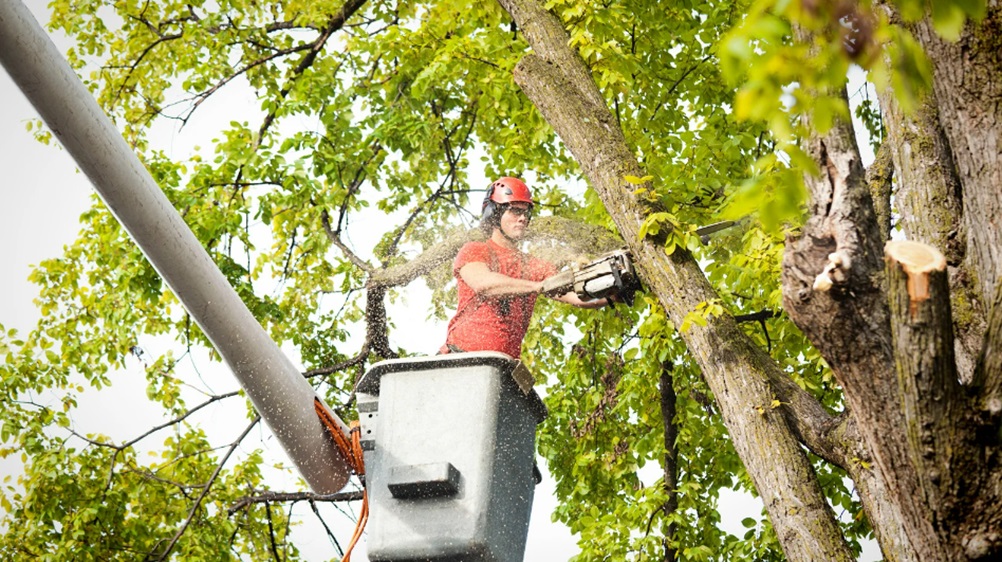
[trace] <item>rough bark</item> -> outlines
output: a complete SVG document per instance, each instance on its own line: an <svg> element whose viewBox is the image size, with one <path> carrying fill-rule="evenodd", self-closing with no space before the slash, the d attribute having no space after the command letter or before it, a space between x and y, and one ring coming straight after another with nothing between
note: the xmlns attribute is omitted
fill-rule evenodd
<svg viewBox="0 0 1002 562"><path fill-rule="evenodd" d="M951 495L948 488L956 483L942 476L951 471L954 432L962 420L964 400L957 379L953 354L952 319L949 303L945 258L929 246L905 242L890 242L886 248L887 262L888 293L891 313L891 330L897 376L910 462L915 468L920 499L931 511L930 521L933 526L949 517L947 502ZM924 247L929 249L928 254L942 259L941 263L928 262L927 270L916 269L901 250L910 247Z"/></svg>
<svg viewBox="0 0 1002 562"><path fill-rule="evenodd" d="M888 560L934 560L939 547L931 524L925 517L925 506L917 499L919 486L905 442L905 418L902 409L888 406L899 404L898 383L895 376L888 304L882 285L882 237L850 123L838 123L827 135L808 140L805 147L819 164L820 176L805 178L811 196L809 211L811 215L799 238L789 241L783 267L784 305L788 313L827 360L844 391L846 403L874 463L873 470L880 482L876 489L891 493L891 497L865 497L867 511L875 528L900 529L886 534L897 538L894 544L881 543ZM833 286L827 290L816 290L818 276L826 276ZM872 511L871 506L889 501L893 507Z"/></svg>
<svg viewBox="0 0 1002 562"><path fill-rule="evenodd" d="M924 21L913 28L916 36L933 62L934 72L934 96L939 118L963 192L963 218L966 229L967 252L982 295L993 296L1002 268L1002 231L995 220L985 221L984 217L1000 217L1002 211L1002 78L1002 0L987 0L987 17L980 23L969 22L959 41L951 42L938 37L929 21Z"/></svg>
<svg viewBox="0 0 1002 562"><path fill-rule="evenodd" d="M1002 286L996 290L996 294L991 309L991 314L985 340L985 351L975 375L973 387L982 391L979 408L983 411L992 419L997 421L1002 414Z"/></svg>
<svg viewBox="0 0 1002 562"><path fill-rule="evenodd" d="M656 240L639 240L637 234L647 210L631 195L636 187L624 180L627 175L644 176L637 161L626 144L623 134L580 57L568 47L569 36L558 20L534 0L500 0L501 4L512 16L537 54L525 56L515 68L515 80L570 149L634 254L647 287L659 300L677 326L685 315L701 303L717 298L692 256L680 249L668 257ZM715 396L736 447L763 501L789 560L851 560L851 556L821 491L812 467L785 415L785 409L770 406L778 395L770 383L770 376L783 376L773 361L746 338L729 315L712 319L705 328L697 326L682 334Z"/></svg>
<svg viewBox="0 0 1002 562"><path fill-rule="evenodd" d="M939 122L939 112L932 98L927 98L916 112L906 116L899 108L891 90L880 95L887 138L881 148L888 147L893 159L898 181L895 202L900 218L899 225L906 239L930 244L945 254L949 267L952 306L955 312L955 351L959 376L966 381L970 381L984 331L984 305L973 282L979 275L970 272L966 263L967 239L961 185L945 133Z"/></svg>
<svg viewBox="0 0 1002 562"><path fill-rule="evenodd" d="M891 143L884 141L877 152L875 160L866 170L866 181L869 187L874 204L874 208L877 218L878 227L881 239L885 241L889 239L892 226L892 216L891 201L894 171L894 162Z"/></svg>

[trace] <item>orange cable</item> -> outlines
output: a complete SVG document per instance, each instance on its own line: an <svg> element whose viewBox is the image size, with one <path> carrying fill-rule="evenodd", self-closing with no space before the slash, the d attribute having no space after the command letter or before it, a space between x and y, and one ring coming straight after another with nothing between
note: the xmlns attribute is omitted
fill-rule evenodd
<svg viewBox="0 0 1002 562"><path fill-rule="evenodd" d="M364 462L364 455L361 445L361 432L360 423L356 420L351 422L350 429L350 441L341 430L336 420L319 399L315 397L314 404L316 413L332 436L341 454L354 474L363 477L365 473ZM368 519L369 510L367 490L363 481L363 495L361 511L351 540L342 558L342 562L350 562L350 556L353 549L361 538L363 531Z"/></svg>

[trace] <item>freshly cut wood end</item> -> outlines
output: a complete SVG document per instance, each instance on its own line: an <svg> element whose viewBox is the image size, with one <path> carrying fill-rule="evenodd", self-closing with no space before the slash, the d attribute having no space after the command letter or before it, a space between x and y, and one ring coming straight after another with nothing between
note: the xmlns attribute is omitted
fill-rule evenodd
<svg viewBox="0 0 1002 562"><path fill-rule="evenodd" d="M942 271L946 269L946 260L944 255L934 247L923 243L908 241L893 240L886 243L885 248L885 259L892 260L900 265L908 277L907 289L912 302L924 301L929 298L928 274L934 271Z"/></svg>

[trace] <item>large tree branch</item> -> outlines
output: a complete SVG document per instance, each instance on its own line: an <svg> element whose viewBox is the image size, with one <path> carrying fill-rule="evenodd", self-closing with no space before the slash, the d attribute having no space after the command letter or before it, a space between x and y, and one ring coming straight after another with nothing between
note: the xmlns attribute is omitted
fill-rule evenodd
<svg viewBox="0 0 1002 562"><path fill-rule="evenodd" d="M700 304L718 298L694 259L682 249L667 257L660 243L637 236L646 213L633 194L635 187L625 180L626 175L645 176L581 58L568 47L570 37L556 18L534 0L499 0L503 7L512 15L538 56L527 55L515 67L515 80L542 113L578 161L637 260L638 269L651 292L656 295L676 325ZM753 352L754 347L730 316L721 316L681 334L696 359L717 400L736 447L763 500L789 560L851 560L851 556L807 458L784 417L772 407L776 395L764 371L772 367L763 366Z"/></svg>
<svg viewBox="0 0 1002 562"><path fill-rule="evenodd" d="M884 286L883 236L876 217L870 191L866 182L851 123L839 120L826 135L807 139L803 146L819 165L819 175L804 177L811 196L809 208L811 215L800 236L788 242L782 272L785 310L826 359L845 394L849 412L873 462L875 488L891 492L895 508L874 510L876 501L864 502L874 527L891 527L892 550L885 544L885 554L891 560L906 560L938 548L932 523L925 518L919 481L910 459L906 420L891 333L890 311Z"/></svg>

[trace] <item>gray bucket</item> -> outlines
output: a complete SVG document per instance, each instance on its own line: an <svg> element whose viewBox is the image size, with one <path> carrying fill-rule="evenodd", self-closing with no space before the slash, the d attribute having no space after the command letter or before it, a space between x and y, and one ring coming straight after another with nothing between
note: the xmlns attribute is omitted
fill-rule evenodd
<svg viewBox="0 0 1002 562"><path fill-rule="evenodd" d="M357 385L357 403L360 416L370 510L366 542L368 555L371 561L407 561L522 562L534 489L534 428L546 417L546 409L526 378L528 374L518 362L499 352L478 352L384 361L373 366Z"/></svg>

